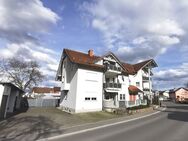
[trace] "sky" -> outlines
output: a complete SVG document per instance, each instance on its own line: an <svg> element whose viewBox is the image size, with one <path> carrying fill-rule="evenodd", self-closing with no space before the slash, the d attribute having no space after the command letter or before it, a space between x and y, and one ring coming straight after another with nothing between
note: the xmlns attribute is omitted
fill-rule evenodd
<svg viewBox="0 0 188 141"><path fill-rule="evenodd" d="M19 57L25 60L36 60L40 64L42 73L47 77L42 85L50 86L59 85L55 80L56 72L63 49L66 48L86 52L90 49L93 49L96 55L103 55L111 51L124 62L131 63L136 63L144 60L153 58L159 66L153 70L153 85L155 89L165 89L176 88L184 85L188 80L188 15L188 0L111 0L27 0L0 0L0 59L5 59L13 57Z"/></svg>

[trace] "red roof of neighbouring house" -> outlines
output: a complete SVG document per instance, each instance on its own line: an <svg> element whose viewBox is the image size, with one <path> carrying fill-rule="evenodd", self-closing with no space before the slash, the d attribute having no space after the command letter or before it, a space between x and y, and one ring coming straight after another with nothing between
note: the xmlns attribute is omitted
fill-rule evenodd
<svg viewBox="0 0 188 141"><path fill-rule="evenodd" d="M138 92L142 92L140 89L135 86L131 85L128 87L128 89L131 95L132 94L138 94Z"/></svg>
<svg viewBox="0 0 188 141"><path fill-rule="evenodd" d="M175 88L174 92L179 91L177 90L183 89L187 91L188 91L188 88L181 87L176 89Z"/></svg>
<svg viewBox="0 0 188 141"><path fill-rule="evenodd" d="M56 93L60 92L60 87L48 88L50 87L34 87L32 90L32 92L37 93L41 94L40 93L42 94L45 93Z"/></svg>

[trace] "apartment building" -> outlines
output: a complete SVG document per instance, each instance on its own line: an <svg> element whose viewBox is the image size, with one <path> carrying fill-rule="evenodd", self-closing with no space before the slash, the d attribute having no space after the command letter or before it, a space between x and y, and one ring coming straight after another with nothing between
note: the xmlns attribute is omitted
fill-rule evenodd
<svg viewBox="0 0 188 141"><path fill-rule="evenodd" d="M146 97L151 98L152 96L152 68L157 67L156 62L152 59L135 64L129 64L121 61L111 52L103 56L95 56L93 50L89 50L88 53L84 53L67 49L64 49L61 58L56 76L56 80L62 82L61 89L61 94L60 107L65 111L72 113L90 112L94 111L111 110L122 107L128 107L137 106L142 104L146 104Z"/></svg>

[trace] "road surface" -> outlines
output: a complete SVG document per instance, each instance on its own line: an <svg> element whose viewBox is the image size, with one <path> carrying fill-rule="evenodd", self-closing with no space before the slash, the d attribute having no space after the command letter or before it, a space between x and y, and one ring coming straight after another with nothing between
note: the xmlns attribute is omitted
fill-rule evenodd
<svg viewBox="0 0 188 141"><path fill-rule="evenodd" d="M53 139L53 141L188 141L188 103L187 105L183 104L178 104L170 103L166 103L168 108L164 111L152 116L121 124L111 126L86 132L73 135L59 138Z"/></svg>

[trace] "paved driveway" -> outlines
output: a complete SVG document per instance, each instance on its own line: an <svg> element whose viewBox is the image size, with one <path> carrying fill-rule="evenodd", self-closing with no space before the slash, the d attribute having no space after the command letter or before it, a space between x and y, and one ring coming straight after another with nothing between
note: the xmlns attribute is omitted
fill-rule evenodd
<svg viewBox="0 0 188 141"><path fill-rule="evenodd" d="M61 129L73 126L87 123L96 122L102 120L110 119L125 116L123 115L117 115L104 112L99 112L80 114L74 114L76 115L69 114L55 108L32 108L30 109L24 113L19 114L8 119L0 122L0 140L8 140L13 141L11 140L24 141L31 141L46 137L50 134L56 135L61 134L65 131Z"/></svg>

